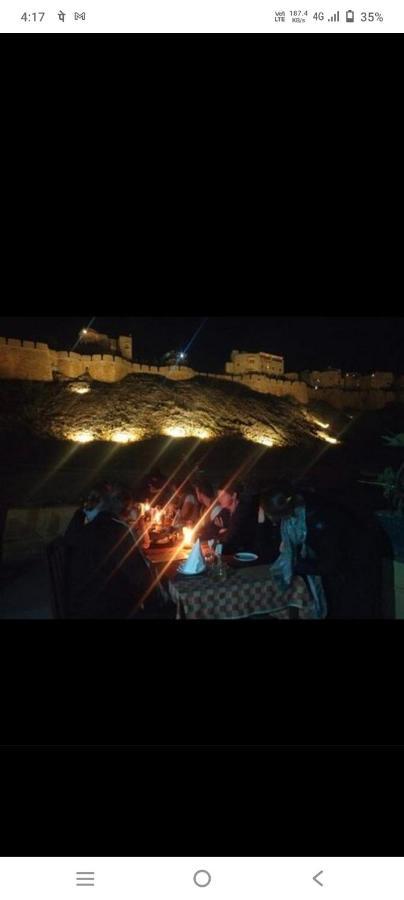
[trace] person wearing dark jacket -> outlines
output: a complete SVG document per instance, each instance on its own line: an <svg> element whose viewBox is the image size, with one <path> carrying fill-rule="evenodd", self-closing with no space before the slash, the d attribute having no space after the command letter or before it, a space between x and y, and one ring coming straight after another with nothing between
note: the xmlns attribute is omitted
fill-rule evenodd
<svg viewBox="0 0 404 900"><path fill-rule="evenodd" d="M67 617L75 619L116 619L149 618L175 617L175 607L167 605L156 581L154 571L140 550L141 539L130 526L133 504L130 493L124 489L112 487L110 493L102 499L102 508L91 522L68 538L69 559L68 576L68 604Z"/></svg>
<svg viewBox="0 0 404 900"><path fill-rule="evenodd" d="M69 546L71 542L76 543L78 537L89 524L94 521L101 510L107 497L110 493L112 489L112 485L108 482L102 482L94 486L94 487L89 493L86 499L74 515L67 528L64 536L66 545Z"/></svg>
<svg viewBox="0 0 404 900"><path fill-rule="evenodd" d="M265 514L260 505L254 552L262 564L273 564L279 556L280 548L282 541L280 528L280 524L272 522Z"/></svg>
<svg viewBox="0 0 404 900"><path fill-rule="evenodd" d="M292 487L279 484L262 496L261 505L266 517L278 531L279 553L282 552L282 522L294 520L301 513L304 518L304 539L296 544L293 563L293 574L304 578L311 590L314 579L321 579L327 603L327 615L329 619L375 618L379 615L380 603L374 578L368 576L375 568L374 548L366 527L351 511L312 492L295 493Z"/></svg>
<svg viewBox="0 0 404 900"><path fill-rule="evenodd" d="M242 551L253 552L256 546L259 508L259 496L247 495L242 485L236 482L227 482L219 489L218 498L218 505L231 516L227 527L221 530L219 539L223 544L223 555L232 555Z"/></svg>

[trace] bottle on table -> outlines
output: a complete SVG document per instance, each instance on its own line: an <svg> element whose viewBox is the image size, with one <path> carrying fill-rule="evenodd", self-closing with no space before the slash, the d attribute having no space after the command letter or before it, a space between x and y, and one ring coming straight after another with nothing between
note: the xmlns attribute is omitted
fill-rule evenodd
<svg viewBox="0 0 404 900"><path fill-rule="evenodd" d="M216 547L216 561L215 574L218 580L223 581L227 579L228 570L225 562L223 558L223 545L219 543Z"/></svg>

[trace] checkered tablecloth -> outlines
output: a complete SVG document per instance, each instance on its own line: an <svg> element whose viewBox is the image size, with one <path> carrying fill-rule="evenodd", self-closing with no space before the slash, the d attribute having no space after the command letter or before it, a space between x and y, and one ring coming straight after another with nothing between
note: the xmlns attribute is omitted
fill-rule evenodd
<svg viewBox="0 0 404 900"><path fill-rule="evenodd" d="M299 619L313 619L313 604L307 587L303 579L298 577L294 579L291 589L286 593L281 593L271 578L268 565L246 569L228 569L228 578L225 582L217 581L210 573L193 577L177 576L169 581L169 590L173 600L186 619L203 619L210 620L243 619L262 615L282 619L290 619L290 608L299 609Z"/></svg>

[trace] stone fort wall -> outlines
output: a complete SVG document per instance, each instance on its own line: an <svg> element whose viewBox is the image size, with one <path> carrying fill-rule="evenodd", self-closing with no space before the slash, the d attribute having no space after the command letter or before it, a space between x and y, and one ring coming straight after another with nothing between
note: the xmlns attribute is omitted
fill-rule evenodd
<svg viewBox="0 0 404 900"><path fill-rule="evenodd" d="M177 381L189 380L200 375L214 379L240 383L259 393L273 394L280 397L293 396L301 403L307 403L309 388L302 382L256 374L219 375L208 373L200 373L188 367L170 366L165 367L149 366L129 362L121 357L107 354L87 355L66 351L53 351L45 344L14 339L0 338L0 378L46 382L53 381L54 371L67 378L76 379L87 374L93 379L107 383L116 383L133 374L153 374Z"/></svg>
<svg viewBox="0 0 404 900"><path fill-rule="evenodd" d="M253 374L221 375L197 372L188 367L167 367L147 366L131 362L121 357L107 354L93 355L85 355L73 352L51 350L47 344L0 337L0 379L46 382L53 381L55 372L69 379L76 379L87 374L94 380L109 383L116 383L133 374L151 374L177 381L189 380L199 376L239 383L259 393L292 398L303 405L313 400L323 400L338 408L379 409L395 400L404 401L404 386L397 385L397 390L347 390L336 388L322 388L315 390L304 381L292 380L287 376L275 378L264 374Z"/></svg>
<svg viewBox="0 0 404 900"><path fill-rule="evenodd" d="M3 338L0 337L0 378L40 381L51 381L53 377L52 373L51 352L47 344Z"/></svg>

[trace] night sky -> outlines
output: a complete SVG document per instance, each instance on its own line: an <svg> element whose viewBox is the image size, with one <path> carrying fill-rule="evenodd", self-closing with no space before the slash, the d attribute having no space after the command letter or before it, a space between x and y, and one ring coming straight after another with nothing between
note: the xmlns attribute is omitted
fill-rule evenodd
<svg viewBox="0 0 404 900"><path fill-rule="evenodd" d="M333 366L349 371L393 370L404 374L404 317L315 317L245 316L241 317L210 317L192 345L189 356L189 365L202 371L222 371L233 349L252 351L262 350L285 356L287 372ZM205 317L97 317L92 327L111 335L133 333L135 359L151 363L159 361L163 354L174 349L183 349L189 344ZM77 338L78 331L89 324L91 316L77 317L0 317L0 335L45 341L57 349L72 349Z"/></svg>

